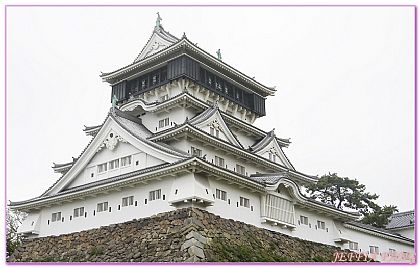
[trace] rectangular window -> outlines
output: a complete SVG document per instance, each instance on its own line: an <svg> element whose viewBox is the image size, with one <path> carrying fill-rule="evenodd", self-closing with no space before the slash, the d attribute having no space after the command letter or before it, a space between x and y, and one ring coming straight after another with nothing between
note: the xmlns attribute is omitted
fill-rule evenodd
<svg viewBox="0 0 420 268"><path fill-rule="evenodd" d="M160 101L162 102L169 99L169 95L167 94L164 95L160 97Z"/></svg>
<svg viewBox="0 0 420 268"><path fill-rule="evenodd" d="M216 189L216 199L221 199L219 200L227 201L227 192L222 190Z"/></svg>
<svg viewBox="0 0 420 268"><path fill-rule="evenodd" d="M219 132L220 132L219 130L214 128L215 127L210 127L210 135L214 136L218 138L219 138Z"/></svg>
<svg viewBox="0 0 420 268"><path fill-rule="evenodd" d="M108 209L108 202L104 202L102 203L98 203L97 206L97 212L101 212L109 210Z"/></svg>
<svg viewBox="0 0 420 268"><path fill-rule="evenodd" d="M159 190L150 191L149 194L149 201L158 200L156 199L161 199L161 189L157 189Z"/></svg>
<svg viewBox="0 0 420 268"><path fill-rule="evenodd" d="M162 128L166 126L169 126L169 118L164 118L166 119L159 120L159 128Z"/></svg>
<svg viewBox="0 0 420 268"><path fill-rule="evenodd" d="M356 242L349 242L349 249L352 250L358 250L358 243Z"/></svg>
<svg viewBox="0 0 420 268"><path fill-rule="evenodd" d="M245 175L245 167L238 164L236 166L236 172L240 174Z"/></svg>
<svg viewBox="0 0 420 268"><path fill-rule="evenodd" d="M98 167L97 169L97 173L103 173L107 171L107 163L103 163L105 164L101 164L96 167Z"/></svg>
<svg viewBox="0 0 420 268"><path fill-rule="evenodd" d="M246 207L249 208L250 206L250 200L246 198L242 197L240 197L240 206Z"/></svg>
<svg viewBox="0 0 420 268"><path fill-rule="evenodd" d="M301 224L306 225L308 225L308 217L302 215L301 214L300 219Z"/></svg>
<svg viewBox="0 0 420 268"><path fill-rule="evenodd" d="M52 213L52 218L51 220L52 222L61 221L61 212L55 212L57 213Z"/></svg>
<svg viewBox="0 0 420 268"><path fill-rule="evenodd" d="M82 207L74 209L73 217L75 218L80 217L84 215L84 207Z"/></svg>
<svg viewBox="0 0 420 268"><path fill-rule="evenodd" d="M318 229L326 230L325 229L325 222L321 221L317 221L317 225Z"/></svg>
<svg viewBox="0 0 420 268"><path fill-rule="evenodd" d="M129 206L135 205L134 204L134 196L128 196L130 197L126 197L122 198L122 207Z"/></svg>
<svg viewBox="0 0 420 268"><path fill-rule="evenodd" d="M369 252L372 254L379 254L379 247L377 246L369 246Z"/></svg>
<svg viewBox="0 0 420 268"><path fill-rule="evenodd" d="M111 170L119 168L119 159L116 159L109 162L109 170Z"/></svg>
<svg viewBox="0 0 420 268"><path fill-rule="evenodd" d="M122 157L121 160L121 167L130 166L131 164L131 156L125 156L127 157Z"/></svg>
<svg viewBox="0 0 420 268"><path fill-rule="evenodd" d="M192 156L196 156L201 157L202 155L202 150L194 147L191 147L191 154Z"/></svg>
<svg viewBox="0 0 420 268"><path fill-rule="evenodd" d="M222 167L224 167L224 159L220 157L216 156L215 157L215 165Z"/></svg>

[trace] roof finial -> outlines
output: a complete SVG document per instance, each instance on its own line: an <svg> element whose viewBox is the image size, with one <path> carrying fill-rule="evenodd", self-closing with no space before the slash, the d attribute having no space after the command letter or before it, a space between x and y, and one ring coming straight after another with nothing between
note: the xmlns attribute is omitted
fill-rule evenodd
<svg viewBox="0 0 420 268"><path fill-rule="evenodd" d="M156 21L156 26L154 27L159 28L161 27L161 22L162 18L160 16L159 12L157 12L157 16L158 14Z"/></svg>
<svg viewBox="0 0 420 268"><path fill-rule="evenodd" d="M186 33L184 31L182 38L187 38L186 35Z"/></svg>
<svg viewBox="0 0 420 268"><path fill-rule="evenodd" d="M216 53L217 53L217 56L219 60L222 60L221 52L219 48Z"/></svg>

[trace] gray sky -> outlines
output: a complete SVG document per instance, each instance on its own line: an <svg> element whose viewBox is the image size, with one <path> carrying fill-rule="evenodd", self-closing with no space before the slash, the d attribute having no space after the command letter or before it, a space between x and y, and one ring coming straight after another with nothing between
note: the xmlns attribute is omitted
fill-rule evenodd
<svg viewBox="0 0 420 268"><path fill-rule="evenodd" d="M320 175L330 172L357 179L367 186L368 191L380 194L380 204L395 204L402 210L414 209L414 9L406 7L325 8L303 7L210 7L204 8L168 7L36 8L8 8L7 62L8 148L8 199L15 201L28 199L39 195L60 177L51 170L52 162L61 163L70 161L72 156L77 157L90 139L82 131L84 125L93 125L102 123L110 106L110 87L99 79L100 71L109 72L133 62L152 33L157 11L162 15L164 28L180 38L185 31L190 40L213 55L220 48L225 62L268 86L277 86L276 96L266 99L267 116L256 121L257 126L268 131L275 127L278 137L291 138L292 144L285 151L297 170L312 175Z"/></svg>

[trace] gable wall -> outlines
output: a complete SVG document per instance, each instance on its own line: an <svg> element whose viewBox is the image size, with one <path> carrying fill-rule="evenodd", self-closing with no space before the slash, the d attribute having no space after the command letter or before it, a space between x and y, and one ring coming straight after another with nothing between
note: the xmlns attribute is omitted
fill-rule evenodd
<svg viewBox="0 0 420 268"><path fill-rule="evenodd" d="M148 112L140 117L143 123L150 131L155 132L167 129L175 126L175 124L180 124L185 123L186 117L191 118L195 116L196 112L191 109L187 109L179 107L174 107L167 111L161 111L153 113L152 112ZM159 120L166 119L164 118L169 118L169 126L164 126L166 127L159 128Z"/></svg>
<svg viewBox="0 0 420 268"><path fill-rule="evenodd" d="M138 170L157 165L165 163L163 161L143 152L142 152L133 146L127 143L119 142L114 150L110 150L105 147L94 156L86 167L82 171L81 173L77 175L67 188L69 188L104 179ZM121 157L132 155L131 165L124 167L120 167L114 170L109 170L106 172L98 175L98 170L97 165L101 164L106 163L112 160L121 158ZM138 165L135 164L138 160Z"/></svg>

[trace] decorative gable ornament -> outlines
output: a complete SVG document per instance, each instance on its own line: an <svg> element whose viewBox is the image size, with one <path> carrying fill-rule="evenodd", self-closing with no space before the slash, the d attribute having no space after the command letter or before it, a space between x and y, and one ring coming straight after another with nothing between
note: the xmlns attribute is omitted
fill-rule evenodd
<svg viewBox="0 0 420 268"><path fill-rule="evenodd" d="M209 124L208 125L212 127L213 127L213 128L218 130L222 132L223 133L224 133L224 129L222 128L220 123L219 123L217 119L215 119Z"/></svg>
<svg viewBox="0 0 420 268"><path fill-rule="evenodd" d="M102 150L105 147L111 151L115 149L118 144L118 142L122 142L127 143L127 141L125 140L120 136L111 132L110 132L107 139L101 144L97 151L98 152Z"/></svg>
<svg viewBox="0 0 420 268"><path fill-rule="evenodd" d="M148 50L145 55L145 57L149 56L150 55L154 52L156 52L166 47L165 44L162 43L158 41L155 41Z"/></svg>

